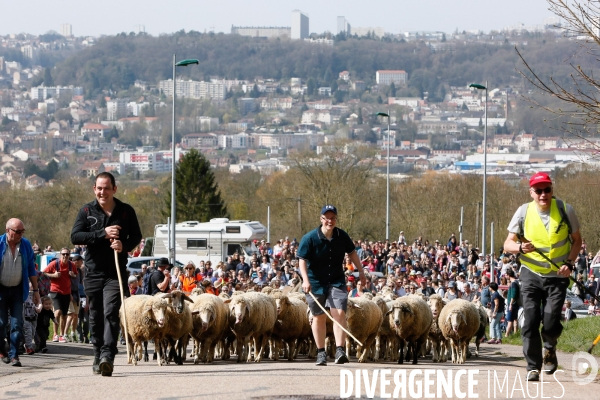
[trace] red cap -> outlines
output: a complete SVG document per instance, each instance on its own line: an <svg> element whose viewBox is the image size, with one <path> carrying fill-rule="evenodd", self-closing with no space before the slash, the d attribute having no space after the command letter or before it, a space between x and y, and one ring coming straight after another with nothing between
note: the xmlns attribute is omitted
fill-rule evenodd
<svg viewBox="0 0 600 400"><path fill-rule="evenodd" d="M530 187L531 187L537 184L544 183L548 183L552 184L552 181L548 174L544 172L539 172L531 176L531 177L529 181Z"/></svg>
<svg viewBox="0 0 600 400"><path fill-rule="evenodd" d="M352 282L356 281L355 280L354 276L349 276L348 279L348 281Z"/></svg>

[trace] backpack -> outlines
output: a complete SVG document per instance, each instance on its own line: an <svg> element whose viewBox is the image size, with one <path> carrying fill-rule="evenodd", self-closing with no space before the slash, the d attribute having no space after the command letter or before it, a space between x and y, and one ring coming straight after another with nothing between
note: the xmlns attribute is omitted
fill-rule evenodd
<svg viewBox="0 0 600 400"><path fill-rule="evenodd" d="M23 306L23 315L26 321L33 321L37 320L37 313L35 309L35 306L33 302L30 297L28 297Z"/></svg>
<svg viewBox="0 0 600 400"><path fill-rule="evenodd" d="M50 278L41 271L37 271L38 279L38 287L40 298L48 295L50 290L51 280L51 278Z"/></svg>
<svg viewBox="0 0 600 400"><path fill-rule="evenodd" d="M557 207L561 216L561 219L558 225L555 233L559 232L563 224L566 223L568 230L568 239L571 244L574 243L571 236L572 232L572 227L566 211L566 205L563 200L557 199L554 196L552 197L556 202ZM518 237L523 239L524 235L524 223L527 212L528 207L524 207L530 203L526 203L519 208L520 214L518 219L519 227Z"/></svg>

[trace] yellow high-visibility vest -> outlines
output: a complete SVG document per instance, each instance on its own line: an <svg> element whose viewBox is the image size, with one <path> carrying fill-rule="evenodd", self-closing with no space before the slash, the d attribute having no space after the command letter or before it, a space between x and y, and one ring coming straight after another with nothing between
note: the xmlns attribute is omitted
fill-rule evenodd
<svg viewBox="0 0 600 400"><path fill-rule="evenodd" d="M537 207L534 201L529 203L523 224L524 235L536 248L542 252L556 264L560 266L568 258L571 248L568 224L564 223L561 224L561 214L557 205L556 199L552 199L551 203L549 219L549 225L547 230L538 212ZM534 272L544 275L552 274L556 275L556 268L552 269L553 265L536 252L531 252L520 256L521 263Z"/></svg>

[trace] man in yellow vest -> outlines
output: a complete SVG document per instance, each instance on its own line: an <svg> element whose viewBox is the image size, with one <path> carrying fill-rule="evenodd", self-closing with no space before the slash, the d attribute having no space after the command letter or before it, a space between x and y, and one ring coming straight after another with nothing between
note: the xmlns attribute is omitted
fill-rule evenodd
<svg viewBox="0 0 600 400"><path fill-rule="evenodd" d="M552 181L547 173L539 172L530 177L530 195L534 201L522 205L513 216L508 228L509 233L504 245L504 251L515 254L520 254L521 267L520 271L521 291L525 322L522 330L523 350L527 363L527 380L536 382L542 369L548 374L553 374L557 368L556 345L562 331L561 313L569 283L569 277L573 270L573 262L576 258L582 245L578 219L572 207L553 197ZM536 251L536 249L557 265L558 269ZM543 326L540 338L539 327L541 322Z"/></svg>

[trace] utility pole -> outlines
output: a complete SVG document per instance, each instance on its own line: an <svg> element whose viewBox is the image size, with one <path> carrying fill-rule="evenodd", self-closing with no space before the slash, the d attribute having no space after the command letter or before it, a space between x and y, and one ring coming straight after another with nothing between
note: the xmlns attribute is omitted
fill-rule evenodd
<svg viewBox="0 0 600 400"><path fill-rule="evenodd" d="M300 232L300 235L302 235L302 225L301 206L301 198L297 198L298 214L298 228Z"/></svg>
<svg viewBox="0 0 600 400"><path fill-rule="evenodd" d="M480 202L477 202L476 222L475 244L477 248L478 246L479 248L479 222L480 206Z"/></svg>

